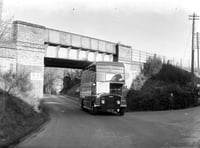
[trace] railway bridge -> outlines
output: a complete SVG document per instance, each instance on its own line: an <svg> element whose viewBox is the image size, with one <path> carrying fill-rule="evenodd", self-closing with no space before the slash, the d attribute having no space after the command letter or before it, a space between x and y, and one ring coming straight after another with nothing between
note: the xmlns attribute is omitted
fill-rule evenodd
<svg viewBox="0 0 200 148"><path fill-rule="evenodd" d="M14 21L10 29L10 40L6 42L0 42L0 68L3 72L10 69L17 72L22 71L28 72L30 75L30 79L33 85L33 89L30 94L30 97L26 101L33 105L37 104L37 100L43 96L44 67L52 67L73 68L82 69L86 66L92 62L99 61L108 61L123 62L125 66L126 79L126 83L127 87L130 87L132 80L139 71L140 67L137 61L132 61L133 55L131 46L124 45L90 37L58 30L53 29L43 26L22 21Z"/></svg>

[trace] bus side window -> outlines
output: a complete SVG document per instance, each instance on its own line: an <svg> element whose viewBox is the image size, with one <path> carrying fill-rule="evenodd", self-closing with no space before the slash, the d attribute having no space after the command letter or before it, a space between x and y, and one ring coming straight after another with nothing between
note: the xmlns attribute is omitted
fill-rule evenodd
<svg viewBox="0 0 200 148"><path fill-rule="evenodd" d="M83 71L81 81L81 83L85 83L85 71Z"/></svg>
<svg viewBox="0 0 200 148"><path fill-rule="evenodd" d="M85 78L86 82L89 82L89 71L87 69L86 74L86 80Z"/></svg>
<svg viewBox="0 0 200 148"><path fill-rule="evenodd" d="M95 73L96 72L92 71L91 76L91 82L93 82L94 84L95 80Z"/></svg>

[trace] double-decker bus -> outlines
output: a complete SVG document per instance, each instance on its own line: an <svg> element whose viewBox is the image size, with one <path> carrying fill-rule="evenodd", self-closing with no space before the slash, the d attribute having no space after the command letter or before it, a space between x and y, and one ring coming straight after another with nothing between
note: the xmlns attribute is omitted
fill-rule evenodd
<svg viewBox="0 0 200 148"><path fill-rule="evenodd" d="M81 77L80 98L80 103L81 109L85 108L90 110L94 114L99 111L112 112L118 113L120 115L124 115L125 110L126 106L126 102L125 98L122 97L122 90L125 83L125 71L123 63L113 62L95 62L86 68L83 72Z"/></svg>

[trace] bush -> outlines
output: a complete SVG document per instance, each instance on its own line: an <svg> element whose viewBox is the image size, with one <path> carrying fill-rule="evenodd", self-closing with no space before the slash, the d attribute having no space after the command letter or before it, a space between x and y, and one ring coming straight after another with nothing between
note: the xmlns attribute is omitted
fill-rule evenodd
<svg viewBox="0 0 200 148"><path fill-rule="evenodd" d="M29 78L29 74L22 71L17 74L10 70L6 72L0 73L0 89L2 96L0 99L0 110L1 112L5 112L5 110L7 103L7 95L10 94L14 95L15 96L25 96L29 94L27 93L31 90L32 86L32 85Z"/></svg>
<svg viewBox="0 0 200 148"><path fill-rule="evenodd" d="M194 76L194 77L188 72L174 66L167 64L163 64L162 68L160 72L148 79L140 90L136 90L130 89L126 97L127 101L128 110L135 110L139 111L146 110L159 110L180 109L190 107L198 105L198 95L196 91L195 85L193 85L192 81L200 82L200 79Z"/></svg>
<svg viewBox="0 0 200 148"><path fill-rule="evenodd" d="M44 71L44 93L51 94L59 94L59 93L63 94L67 94L68 90L72 88L77 84L80 83L81 70L69 69L62 69L50 68L46 67Z"/></svg>
<svg viewBox="0 0 200 148"><path fill-rule="evenodd" d="M136 77L133 81L131 87L132 89L136 90L140 90L146 81L147 79L147 77L143 75L145 74L141 73L137 76Z"/></svg>
<svg viewBox="0 0 200 148"><path fill-rule="evenodd" d="M146 62L145 64L144 62L143 69L142 67L141 71L146 77L151 77L155 75L159 72L162 67L162 62L160 58L155 55L153 57L149 57Z"/></svg>
<svg viewBox="0 0 200 148"><path fill-rule="evenodd" d="M162 62L160 58L158 58L155 54L153 57L149 57L146 62L141 69L140 75L136 76L135 80L133 80L131 87L131 88L136 90L140 90L146 81L150 78L158 73L162 67Z"/></svg>
<svg viewBox="0 0 200 148"><path fill-rule="evenodd" d="M32 131L36 129L47 120L48 116L46 113L42 112L43 113L36 113L32 106L29 105L16 96L24 95L28 95L28 92L31 90L32 86L29 77L29 73L26 73L22 71L16 74L11 71L7 71L9 72L0 73L0 130L0 147L4 147L8 146L8 145L18 141L18 140Z"/></svg>
<svg viewBox="0 0 200 148"><path fill-rule="evenodd" d="M8 93L6 94L18 95L22 94L25 95L32 89L32 85L29 78L29 73L24 73L26 72L22 71L18 73L17 74L10 70L11 71L3 72L5 73L0 73L0 88L1 88L3 92Z"/></svg>
<svg viewBox="0 0 200 148"><path fill-rule="evenodd" d="M179 109L195 106L198 104L198 99L195 93L192 89L193 88L180 88L178 85L174 84L170 84L172 85L168 85L158 88L153 88L149 91L145 91L139 90L141 91L131 90L129 91L126 98L127 100L128 110L142 111L143 110L153 110L151 111L160 110Z"/></svg>
<svg viewBox="0 0 200 148"><path fill-rule="evenodd" d="M19 98L8 94L5 96L2 94L0 94L0 98L4 97L8 98L6 99L7 101L6 108L4 113L0 112L0 147L5 147L16 142L21 138L28 134L32 131L38 129L44 122L48 120L48 115L45 113L44 112L40 113L35 112L33 108L29 105L23 101Z"/></svg>
<svg viewBox="0 0 200 148"><path fill-rule="evenodd" d="M54 83L56 79L57 78L61 77L58 75L58 71L54 69L50 68L45 68L44 71L44 93L51 94L56 94L56 91L54 87Z"/></svg>
<svg viewBox="0 0 200 148"><path fill-rule="evenodd" d="M176 83L182 85L186 85L191 82L192 78L192 74L184 70L174 66L170 64L163 64L162 68L158 74L153 77L153 79L163 81L167 83Z"/></svg>
<svg viewBox="0 0 200 148"><path fill-rule="evenodd" d="M63 81L63 89L61 90L61 94L66 94L74 96L78 96L79 93L76 93L77 88L79 88L81 80L81 72L83 71L77 70L73 70L75 71L68 72L66 73L64 78Z"/></svg>

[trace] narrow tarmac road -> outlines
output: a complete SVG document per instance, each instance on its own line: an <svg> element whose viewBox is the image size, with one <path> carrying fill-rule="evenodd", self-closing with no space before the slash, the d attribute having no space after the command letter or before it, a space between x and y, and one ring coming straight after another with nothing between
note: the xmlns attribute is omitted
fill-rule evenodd
<svg viewBox="0 0 200 148"><path fill-rule="evenodd" d="M190 109L175 111L151 112L137 112L127 113L123 116L119 116L111 114L105 114L91 115L89 112L80 110L78 102L70 98L61 96L49 96L45 98L45 106L49 113L50 113L51 119L40 131L31 135L15 147L18 148L123 148L176 148L174 147L183 148L198 147L200 136L199 132L200 126L200 107Z"/></svg>

